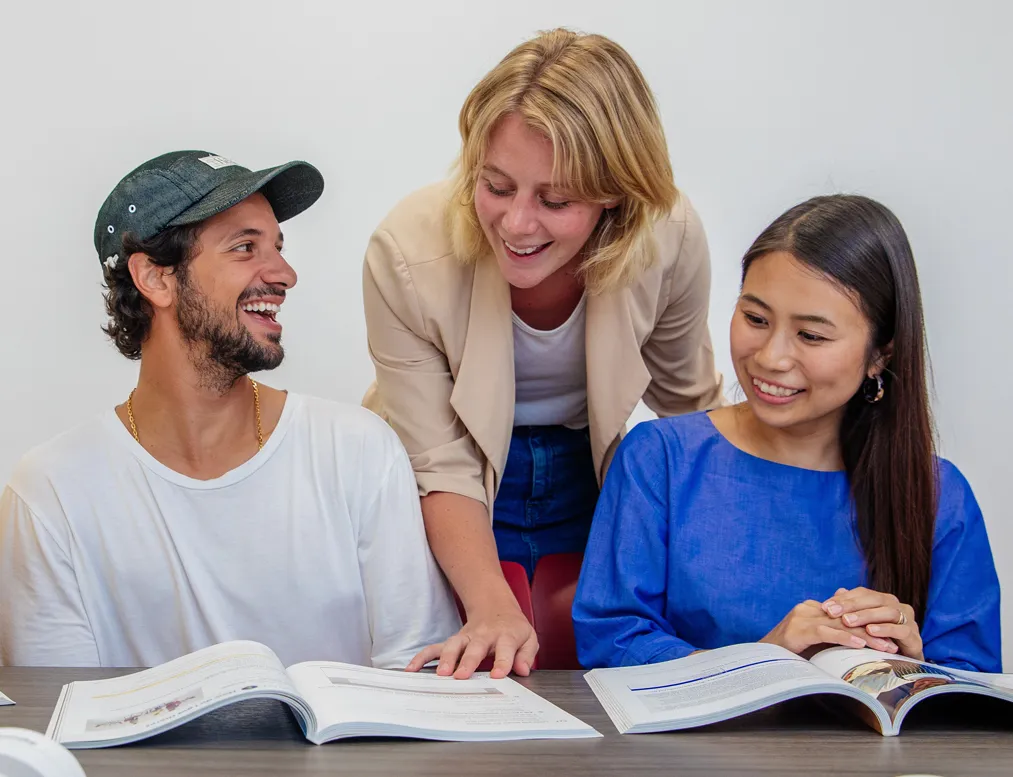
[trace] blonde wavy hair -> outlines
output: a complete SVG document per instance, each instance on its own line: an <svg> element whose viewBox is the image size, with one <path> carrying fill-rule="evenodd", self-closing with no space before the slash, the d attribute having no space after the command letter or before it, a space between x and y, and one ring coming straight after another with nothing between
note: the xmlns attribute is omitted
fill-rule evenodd
<svg viewBox="0 0 1013 777"><path fill-rule="evenodd" d="M623 287L648 268L655 259L653 224L668 215L678 198L664 135L654 98L639 68L624 49L606 37L556 29L542 33L512 50L469 94L458 117L462 147L453 176L453 195L446 215L453 248L460 260L473 263L490 250L475 209L475 190L491 134L501 117L518 113L530 127L550 138L554 151L553 181L578 200L601 203L618 199L618 206L605 210L585 246L581 270L586 288L595 294Z"/></svg>

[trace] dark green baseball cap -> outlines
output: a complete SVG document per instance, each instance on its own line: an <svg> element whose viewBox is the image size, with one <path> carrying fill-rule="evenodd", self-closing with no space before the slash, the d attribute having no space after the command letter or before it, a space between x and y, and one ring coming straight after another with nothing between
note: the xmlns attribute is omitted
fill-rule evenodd
<svg viewBox="0 0 1013 777"><path fill-rule="evenodd" d="M166 153L141 165L121 179L100 208L94 231L94 242L100 261L108 266L115 266L122 253L122 234L128 230L142 240L150 239L166 228L200 222L226 210L257 192L261 192L271 205L278 223L292 218L308 208L321 196L324 186L323 177L315 167L303 161L294 161L268 169L252 171L224 157L204 151L190 150Z"/></svg>

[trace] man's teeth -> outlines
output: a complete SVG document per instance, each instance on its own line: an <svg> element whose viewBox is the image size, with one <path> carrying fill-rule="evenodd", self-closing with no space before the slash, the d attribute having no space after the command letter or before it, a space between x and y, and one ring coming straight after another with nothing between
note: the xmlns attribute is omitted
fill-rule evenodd
<svg viewBox="0 0 1013 777"><path fill-rule="evenodd" d="M280 310L280 305L272 303L260 302L242 305L242 310L249 312L269 312L277 314Z"/></svg>
<svg viewBox="0 0 1013 777"><path fill-rule="evenodd" d="M506 241L503 243L513 252L520 255L529 255L534 253L544 247L545 244L540 245L528 248L523 248L514 246Z"/></svg>
<svg viewBox="0 0 1013 777"><path fill-rule="evenodd" d="M768 384L758 379L753 378L753 385L757 387L764 393L772 396L783 397L793 396L802 390L790 389Z"/></svg>

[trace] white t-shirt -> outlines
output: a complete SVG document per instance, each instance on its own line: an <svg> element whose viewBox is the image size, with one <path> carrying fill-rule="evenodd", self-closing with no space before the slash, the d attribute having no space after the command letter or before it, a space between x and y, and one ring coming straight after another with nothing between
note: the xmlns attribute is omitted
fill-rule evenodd
<svg viewBox="0 0 1013 777"><path fill-rule="evenodd" d="M569 318L557 328L550 330L534 329L513 313L515 384L515 403L514 426L527 426L564 425L574 429L588 426L585 337L586 307L585 294Z"/></svg>
<svg viewBox="0 0 1013 777"><path fill-rule="evenodd" d="M0 665L149 667L217 642L236 639L259 640L273 649L285 664L317 659L401 669L422 646L444 640L461 626L452 595L428 547L413 471L398 437L380 418L360 408L289 393L277 427L257 456L215 480L200 482L161 465L136 442L112 410L32 451L21 461L0 500Z"/></svg>

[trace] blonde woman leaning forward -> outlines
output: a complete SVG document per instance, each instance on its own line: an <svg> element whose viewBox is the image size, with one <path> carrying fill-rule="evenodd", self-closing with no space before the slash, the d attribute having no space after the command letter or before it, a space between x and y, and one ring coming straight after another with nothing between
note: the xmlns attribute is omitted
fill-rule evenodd
<svg viewBox="0 0 1013 777"><path fill-rule="evenodd" d="M721 378L715 371L707 323L710 271L706 238L696 212L674 185L665 140L651 93L635 63L621 47L606 38L555 29L517 47L472 90L459 116L463 150L452 181L416 192L397 205L373 234L364 263L364 297L369 344L377 378L364 403L390 421L411 456L432 551L464 604L468 622L455 637L422 651L408 666L413 671L439 655L439 673L468 677L488 654L495 654L494 675L528 674L538 643L501 574L498 558L520 561L531 574L540 555L584 549L601 482L631 412L641 399L662 417L712 407L721 401Z"/></svg>

